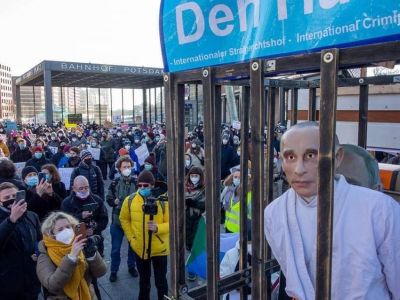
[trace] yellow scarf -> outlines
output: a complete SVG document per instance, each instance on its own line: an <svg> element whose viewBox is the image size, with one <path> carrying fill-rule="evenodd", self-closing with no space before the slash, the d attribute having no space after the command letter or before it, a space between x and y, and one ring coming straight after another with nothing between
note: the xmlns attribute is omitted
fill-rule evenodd
<svg viewBox="0 0 400 300"><path fill-rule="evenodd" d="M77 265L75 269L69 282L65 285L63 289L65 293L70 299L75 300L90 300L91 298L89 287L84 277L87 268L87 264L84 255L81 251L77 259ZM44 235L43 237L43 241L47 249L47 253L52 261L57 267L60 266L62 259L66 256L71 252L72 245L67 245L56 240L48 236Z"/></svg>

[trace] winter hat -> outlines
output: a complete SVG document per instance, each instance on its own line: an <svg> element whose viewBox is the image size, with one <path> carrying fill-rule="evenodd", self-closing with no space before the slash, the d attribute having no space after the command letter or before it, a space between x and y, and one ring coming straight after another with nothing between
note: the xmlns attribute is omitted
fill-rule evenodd
<svg viewBox="0 0 400 300"><path fill-rule="evenodd" d="M21 173L22 180L24 180L26 176L30 173L34 172L38 173L37 169L35 167L31 166L28 166L24 168L23 169Z"/></svg>
<svg viewBox="0 0 400 300"><path fill-rule="evenodd" d="M81 151L80 156L81 160L85 160L85 158L92 155L90 151L86 150L82 150L84 151Z"/></svg>
<svg viewBox="0 0 400 300"><path fill-rule="evenodd" d="M155 183L155 179L153 175L150 171L144 170L139 174L137 181L139 183L149 183L150 185L154 185Z"/></svg>
<svg viewBox="0 0 400 300"><path fill-rule="evenodd" d="M126 155L128 155L128 151L124 148L121 148L118 152L120 157Z"/></svg>
<svg viewBox="0 0 400 300"><path fill-rule="evenodd" d="M33 152L43 152L43 151L42 147L38 146L37 146L33 148Z"/></svg>
<svg viewBox="0 0 400 300"><path fill-rule="evenodd" d="M154 153L150 153L150 155L145 159L145 163L149 163L153 165L153 166L156 165L156 161Z"/></svg>

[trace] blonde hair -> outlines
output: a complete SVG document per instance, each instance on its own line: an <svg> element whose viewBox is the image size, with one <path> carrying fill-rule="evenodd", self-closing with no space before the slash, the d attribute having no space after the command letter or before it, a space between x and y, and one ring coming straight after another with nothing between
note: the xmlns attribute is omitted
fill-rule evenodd
<svg viewBox="0 0 400 300"><path fill-rule="evenodd" d="M57 221L63 219L68 220L71 225L75 226L80 223L79 222L76 218L66 213L59 211L55 212L52 212L43 222L41 229L43 235L47 235L49 236L53 235L53 233L54 227Z"/></svg>

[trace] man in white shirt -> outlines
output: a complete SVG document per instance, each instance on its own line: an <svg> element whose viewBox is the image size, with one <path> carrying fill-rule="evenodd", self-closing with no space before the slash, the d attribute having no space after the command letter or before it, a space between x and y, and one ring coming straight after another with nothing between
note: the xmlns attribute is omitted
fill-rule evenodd
<svg viewBox="0 0 400 300"><path fill-rule="evenodd" d="M336 175L334 185L333 256L332 267L332 299L396 299L400 299L400 206L391 198L379 192L348 184L343 175ZM291 297L301 300L315 300L316 270L317 201L318 173L319 125L315 122L304 122L292 127L282 136L281 145L282 167L292 188L265 208L265 221L264 228L266 237L274 255L278 261L286 278L286 293ZM339 166L343 157L343 151L336 137L335 168Z"/></svg>

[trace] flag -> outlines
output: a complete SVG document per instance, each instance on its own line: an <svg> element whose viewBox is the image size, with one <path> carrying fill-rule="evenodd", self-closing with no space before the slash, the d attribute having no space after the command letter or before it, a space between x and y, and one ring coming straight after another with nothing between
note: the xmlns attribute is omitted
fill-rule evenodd
<svg viewBox="0 0 400 300"><path fill-rule="evenodd" d="M206 246L207 248L206 240L207 242L206 230L205 217L202 217L199 221L197 230L195 236L191 253L187 260L186 265L187 271L195 274L204 279L207 279L207 251ZM220 243L219 264L221 263L222 259L227 251L235 247L236 242L239 240L239 233L222 233L220 236Z"/></svg>

